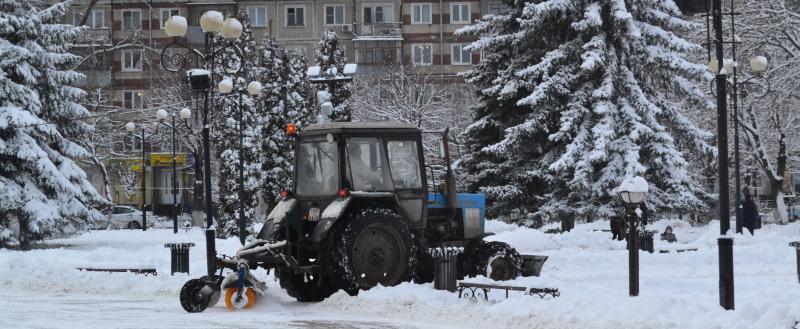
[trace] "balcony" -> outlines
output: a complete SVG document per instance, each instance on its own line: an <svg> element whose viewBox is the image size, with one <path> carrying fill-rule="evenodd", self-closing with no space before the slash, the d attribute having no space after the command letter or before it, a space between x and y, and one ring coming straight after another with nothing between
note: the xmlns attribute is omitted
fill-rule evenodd
<svg viewBox="0 0 800 329"><path fill-rule="evenodd" d="M363 41L377 40L392 41L402 41L402 23L398 22L394 23L384 23L362 24L357 24L353 39L354 41L358 40Z"/></svg>
<svg viewBox="0 0 800 329"><path fill-rule="evenodd" d="M81 35L76 41L76 45L85 45L90 44L111 45L112 36L112 32L111 28L88 28L83 31Z"/></svg>

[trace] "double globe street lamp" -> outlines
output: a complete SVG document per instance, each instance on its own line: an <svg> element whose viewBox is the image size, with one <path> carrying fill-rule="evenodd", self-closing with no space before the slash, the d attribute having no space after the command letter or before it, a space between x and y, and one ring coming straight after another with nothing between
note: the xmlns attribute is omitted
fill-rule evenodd
<svg viewBox="0 0 800 329"><path fill-rule="evenodd" d="M207 11L200 17L200 26L204 34L205 44L202 52L180 42L188 30L188 24L186 18L182 16L172 16L165 23L164 29L166 34L174 40L163 48L161 54L161 65L165 70L176 73L195 67L187 72L187 77L194 91L203 92L202 122L204 187L206 222L206 249L208 277L212 279L216 269L215 232L213 228L213 213L211 183L210 131L208 110L213 94L211 89L216 56L220 56L222 68L226 73L235 74L242 71L244 62L242 50L232 42L241 36L243 29L242 24L235 18L225 19L224 15L217 11ZM227 45L214 50L214 33L219 33L223 38L229 41Z"/></svg>
<svg viewBox="0 0 800 329"><path fill-rule="evenodd" d="M741 116L738 105L740 92L743 98L750 96L760 99L765 97L770 92L770 85L769 80L762 75L768 69L768 61L766 57L762 56L754 56L749 61L749 66L752 74L745 79L740 81L738 78L738 63L733 59L724 59L722 67L720 67L718 59L714 58L709 61L708 68L711 73L716 74L725 75L727 87L731 89L731 97L733 104L734 128L734 173L737 202L735 210L736 220L736 233L742 234L743 230L743 196L741 188L741 178L739 129ZM717 97L715 82L712 80L710 88L712 94Z"/></svg>
<svg viewBox="0 0 800 329"><path fill-rule="evenodd" d="M145 142L147 138L156 135L158 130L159 126L164 125L170 127L172 130L171 148L172 152L172 185L173 203L172 207L173 227L174 234L178 232L177 223L178 209L177 193L178 195L177 180L176 143L176 124L175 120L176 114L173 110L172 115L172 125L162 122L171 115L163 109L159 109L156 113L156 117L158 121L155 126L155 131L148 136L146 133L145 125L141 125L141 132L140 136L133 135L141 140L142 146L142 214L143 230L146 230L146 212L145 208L146 204L146 157ZM177 112L181 119L186 120L191 117L191 110L186 107ZM126 131L130 133L134 133L137 125L133 122L127 122L125 126Z"/></svg>
<svg viewBox="0 0 800 329"><path fill-rule="evenodd" d="M238 196L239 202L239 218L238 222L239 228L239 238L241 243L245 245L246 229L245 225L244 180L244 107L242 105L242 96L245 92L250 96L255 97L259 95L263 88L262 84L257 81L253 81L248 84L246 88L239 88L235 90L238 95L238 100L236 104L239 111L238 125L239 143L238 156L239 160L238 164L239 182ZM228 95L234 92L234 82L227 77L218 83L218 90L220 94Z"/></svg>

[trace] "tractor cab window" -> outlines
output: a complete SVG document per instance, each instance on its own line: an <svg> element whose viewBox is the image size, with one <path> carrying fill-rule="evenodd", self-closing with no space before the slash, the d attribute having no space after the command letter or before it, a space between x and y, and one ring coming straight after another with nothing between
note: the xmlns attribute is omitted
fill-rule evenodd
<svg viewBox="0 0 800 329"><path fill-rule="evenodd" d="M347 149L348 165L346 169L346 175L352 189L358 191L392 191L391 177L390 178L382 156L382 146L377 138L349 138L347 141Z"/></svg>
<svg viewBox="0 0 800 329"><path fill-rule="evenodd" d="M306 141L301 143L298 150L297 159L297 181L296 190L298 195L335 195L338 189L338 167L337 144L322 140L316 141Z"/></svg>
<svg viewBox="0 0 800 329"><path fill-rule="evenodd" d="M396 189L417 189L421 188L421 178L417 144L415 141L406 140L404 141L391 141L387 142L387 152L393 181Z"/></svg>

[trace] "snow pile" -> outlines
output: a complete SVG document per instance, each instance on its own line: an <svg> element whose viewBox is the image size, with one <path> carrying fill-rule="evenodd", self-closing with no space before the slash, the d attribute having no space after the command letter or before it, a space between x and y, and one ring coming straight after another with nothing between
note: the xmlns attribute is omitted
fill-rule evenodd
<svg viewBox="0 0 800 329"><path fill-rule="evenodd" d="M800 239L800 223L785 225L766 225L754 235L735 236L736 311L724 311L718 305L717 239L719 235L717 222L705 227L693 227L685 222L673 220L654 223L647 228L662 232L667 225L673 228L679 242L671 245L656 238L655 249L698 249L679 253L641 253L640 297L628 297L627 253L624 242L612 241L607 221L577 225L570 233L554 234L487 220L487 230L497 233L489 239L508 242L522 253L550 256L539 277L519 278L502 284L530 287L552 287L560 289L561 297L541 299L513 292L507 300L503 291L491 291L489 302L458 299L456 294L434 290L432 284L405 283L395 287L377 287L353 297L340 291L321 303L296 303L264 271L258 269L254 275L266 281L269 289L254 309L227 317L222 303L200 314L203 324L223 320L230 325L248 325L263 319L298 318L337 322L343 318L373 323L377 326L421 327L496 328L620 328L792 328L800 318L800 286L797 282L794 251L787 243ZM95 231L76 238L50 241L67 247L26 252L0 250L0 285L6 293L17 294L71 294L63 298L107 300L117 298L152 300L159 310L151 315L170 324L180 318L192 323L199 320L185 314L177 302L179 289L187 279L203 275L205 268L203 230L196 229L173 235L171 230ZM169 250L162 245L171 242L194 242L190 257L191 277L184 274L170 276ZM132 266L155 267L159 273L156 277L122 273L82 272L74 269L83 266L106 267ZM238 239L217 240L217 251L231 256L239 247ZM472 282L491 282L486 277L467 279Z"/></svg>

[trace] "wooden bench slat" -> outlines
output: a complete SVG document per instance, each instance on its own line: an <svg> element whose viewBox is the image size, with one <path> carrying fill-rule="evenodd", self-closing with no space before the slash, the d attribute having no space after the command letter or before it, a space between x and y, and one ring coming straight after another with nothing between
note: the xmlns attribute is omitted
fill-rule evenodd
<svg viewBox="0 0 800 329"><path fill-rule="evenodd" d="M459 286L464 287L475 288L496 289L500 289L516 291L524 291L528 289L526 287L516 286L507 286L497 285L485 284L475 283L461 282L460 281Z"/></svg>

